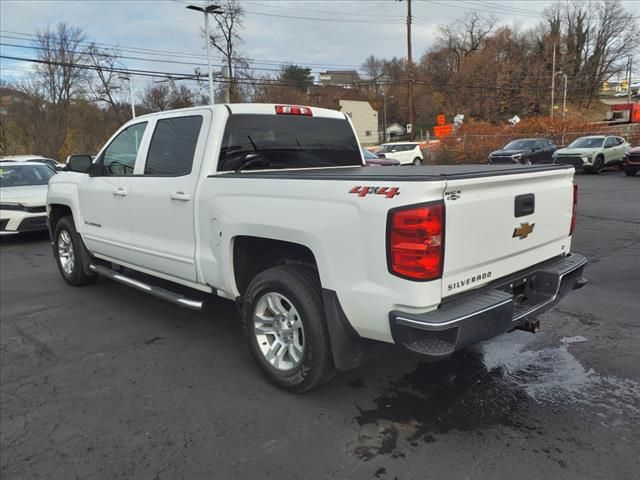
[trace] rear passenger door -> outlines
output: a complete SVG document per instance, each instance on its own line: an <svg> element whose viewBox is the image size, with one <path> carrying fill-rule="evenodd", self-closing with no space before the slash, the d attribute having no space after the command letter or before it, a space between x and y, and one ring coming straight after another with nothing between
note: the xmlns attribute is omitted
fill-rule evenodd
<svg viewBox="0 0 640 480"><path fill-rule="evenodd" d="M143 173L133 178L131 203L132 213L132 242L137 254L137 265L151 271L190 281L196 282L195 247L195 207L194 198L211 118L210 110L186 112L158 118L150 126L153 130L147 149Z"/></svg>

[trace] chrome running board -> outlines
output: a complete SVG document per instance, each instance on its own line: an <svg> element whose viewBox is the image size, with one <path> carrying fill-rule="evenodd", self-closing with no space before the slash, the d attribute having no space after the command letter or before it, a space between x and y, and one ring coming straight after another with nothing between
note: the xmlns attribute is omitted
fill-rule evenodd
<svg viewBox="0 0 640 480"><path fill-rule="evenodd" d="M190 299L182 295L165 289L160 287L150 285L141 281L128 277L109 268L99 265L91 264L89 267L90 270L98 274L151 295L170 302L182 307L198 311L202 310L204 301Z"/></svg>

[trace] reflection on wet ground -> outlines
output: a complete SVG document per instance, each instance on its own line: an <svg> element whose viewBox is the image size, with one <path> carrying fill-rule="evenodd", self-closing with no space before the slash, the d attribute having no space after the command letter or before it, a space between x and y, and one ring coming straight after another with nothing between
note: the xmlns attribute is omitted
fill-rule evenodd
<svg viewBox="0 0 640 480"><path fill-rule="evenodd" d="M578 409L582 407L603 417L623 415L637 418L640 413L640 382L603 376L583 366L570 351L571 344L589 341L580 336L561 339L558 345L552 347L534 346L534 337L527 334L517 333L503 336L481 345L458 353L446 360L435 363L419 363L416 369L382 388L380 395L373 400L373 407L358 407L360 414L355 418L361 429L360 436L352 447L354 454L365 461L379 454L389 454L393 457L404 456L397 444L405 440L412 446L436 441L437 437L452 430L482 434L482 430L499 425L523 431L526 436L539 430L534 416L529 413L532 408L539 406L548 407L555 413L564 408ZM350 382L353 388L360 388L360 382Z"/></svg>

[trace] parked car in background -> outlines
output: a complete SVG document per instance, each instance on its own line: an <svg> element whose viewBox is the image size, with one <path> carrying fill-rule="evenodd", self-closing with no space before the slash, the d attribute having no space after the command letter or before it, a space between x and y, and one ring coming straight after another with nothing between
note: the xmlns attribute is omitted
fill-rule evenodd
<svg viewBox="0 0 640 480"><path fill-rule="evenodd" d="M640 146L637 146L630 149L625 155L622 167L625 173L630 176L634 176L640 169Z"/></svg>
<svg viewBox="0 0 640 480"><path fill-rule="evenodd" d="M392 143L386 143L379 146L374 153L379 154L384 154L386 158L392 158L397 160L404 165L420 165L424 162L425 158L422 151L420 142L394 142Z"/></svg>
<svg viewBox="0 0 640 480"><path fill-rule="evenodd" d="M362 148L363 157L367 165L376 166L395 166L400 165L400 161L390 158L386 158L383 154L377 155L370 151L364 148Z"/></svg>
<svg viewBox="0 0 640 480"><path fill-rule="evenodd" d="M601 136L587 136L578 138L567 147L556 151L553 156L554 163L572 165L577 169L582 169L586 172L597 174L601 172L603 168L609 166L622 165L625 154L630 148L630 144L625 141L623 137L599 135Z"/></svg>
<svg viewBox="0 0 640 480"><path fill-rule="evenodd" d="M33 162L42 163L47 165L56 171L61 170L65 167L65 164L62 164L51 158L45 157L38 155L16 155L12 156L6 156L0 157L0 161L5 162Z"/></svg>
<svg viewBox="0 0 640 480"><path fill-rule="evenodd" d="M553 154L558 148L551 140L543 138L529 138L527 139L519 139L511 141L501 149L490 153L488 160L488 164L524 164L553 163Z"/></svg>
<svg viewBox="0 0 640 480"><path fill-rule="evenodd" d="M47 165L37 162L10 162L0 161L0 236L47 229L46 220L46 209L47 187L49 180L56 172Z"/></svg>

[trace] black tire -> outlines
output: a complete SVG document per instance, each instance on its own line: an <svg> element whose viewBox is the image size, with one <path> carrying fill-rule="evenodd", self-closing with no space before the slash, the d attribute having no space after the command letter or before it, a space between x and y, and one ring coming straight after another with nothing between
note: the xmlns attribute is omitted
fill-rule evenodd
<svg viewBox="0 0 640 480"><path fill-rule="evenodd" d="M595 175L600 174L604 166L604 157L603 157L599 155L595 160L593 166L590 170L590 173L597 174Z"/></svg>
<svg viewBox="0 0 640 480"><path fill-rule="evenodd" d="M78 286L94 283L97 280L98 274L88 273L84 270L90 262L90 256L85 247L81 237L76 230L72 216L67 216L60 219L55 226L53 238L54 246L54 254L58 268L63 278L69 285ZM64 234L68 235L72 249L74 259L73 266L66 270L63 266L59 245Z"/></svg>
<svg viewBox="0 0 640 480"><path fill-rule="evenodd" d="M413 163L411 163L415 166L419 166L422 165L422 159L421 159L417 157L413 160Z"/></svg>
<svg viewBox="0 0 640 480"><path fill-rule="evenodd" d="M625 169L624 171L626 175L630 176L634 176L637 172L637 170L633 169Z"/></svg>
<svg viewBox="0 0 640 480"><path fill-rule="evenodd" d="M281 389L295 393L302 393L310 390L330 379L335 371L332 358L329 336L326 324L319 280L316 272L309 267L301 265L285 265L267 269L258 274L251 282L244 296L242 306L242 317L243 329L249 344L250 351L257 364L268 380ZM299 364L293 368L285 371L277 369L266 358L259 345L255 330L254 313L260 299L265 295L272 292L285 296L297 311L304 330L304 349Z"/></svg>
<svg viewBox="0 0 640 480"><path fill-rule="evenodd" d="M532 162L530 158L525 158L522 160L522 164L525 165L532 165Z"/></svg>

